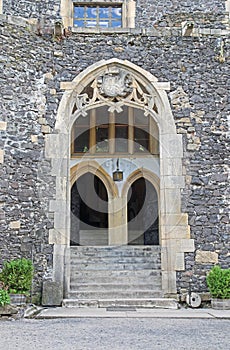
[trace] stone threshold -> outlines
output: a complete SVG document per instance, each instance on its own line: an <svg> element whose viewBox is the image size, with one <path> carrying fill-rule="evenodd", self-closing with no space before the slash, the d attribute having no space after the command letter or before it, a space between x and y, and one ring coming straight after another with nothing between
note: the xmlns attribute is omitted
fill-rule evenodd
<svg viewBox="0 0 230 350"><path fill-rule="evenodd" d="M67 318L157 318L180 319L230 319L230 311L228 310L199 309L187 309L183 308L175 310L163 309L151 309L141 308L134 311L120 310L116 312L109 310L106 308L90 308L62 307L53 308L45 309L41 310L39 314L34 317L37 319L44 319Z"/></svg>

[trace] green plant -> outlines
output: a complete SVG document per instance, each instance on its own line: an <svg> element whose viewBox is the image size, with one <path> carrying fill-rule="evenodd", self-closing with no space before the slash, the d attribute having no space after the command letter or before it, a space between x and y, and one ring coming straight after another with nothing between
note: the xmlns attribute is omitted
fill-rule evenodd
<svg viewBox="0 0 230 350"><path fill-rule="evenodd" d="M207 276L206 281L207 279L207 284L211 295L213 298L224 299L229 299L230 297L230 269L222 269L218 266L214 266L210 271Z"/></svg>
<svg viewBox="0 0 230 350"><path fill-rule="evenodd" d="M13 293L26 294L30 291L32 283L33 273L33 265L30 259L21 258L23 259L18 259L12 260L3 264L3 266L2 270L0 274L0 279L8 289L9 293Z"/></svg>
<svg viewBox="0 0 230 350"><path fill-rule="evenodd" d="M10 298L7 290L3 289L0 289L0 306L6 306L4 305L10 304Z"/></svg>

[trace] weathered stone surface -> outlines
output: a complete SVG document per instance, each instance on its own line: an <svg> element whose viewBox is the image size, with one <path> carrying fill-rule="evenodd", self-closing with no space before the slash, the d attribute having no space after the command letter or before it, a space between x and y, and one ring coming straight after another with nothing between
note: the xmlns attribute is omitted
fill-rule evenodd
<svg viewBox="0 0 230 350"><path fill-rule="evenodd" d="M195 261L200 264L210 264L214 263L214 264L218 263L218 254L216 252L206 251L197 251L196 254Z"/></svg>
<svg viewBox="0 0 230 350"><path fill-rule="evenodd" d="M1 130L5 131L7 127L7 122L0 121L0 131L3 131Z"/></svg>
<svg viewBox="0 0 230 350"><path fill-rule="evenodd" d="M42 305L45 306L60 306L62 302L63 298L63 291L61 286L59 283L47 280L43 282L42 295Z"/></svg>
<svg viewBox="0 0 230 350"><path fill-rule="evenodd" d="M6 305L4 306L0 306L0 315L3 316L10 316L18 313L18 312L17 308L11 305Z"/></svg>
<svg viewBox="0 0 230 350"><path fill-rule="evenodd" d="M63 94L61 87L70 88L75 77L92 64L101 60L115 57L132 62L155 75L161 82L169 80L172 92L168 93L178 134L182 137L183 148L184 152L173 159L162 159L161 166L165 167L165 174L177 176L182 174L179 157L183 157L183 173L186 177L186 185L181 194L183 212L187 213L193 239L198 250L202 252L207 250L211 252L212 261L216 261L216 255L220 266L230 266L228 225L229 221L228 178L228 154L227 141L229 107L227 103L228 69L227 62L221 63L215 60L216 38L222 35L225 41L224 54L227 54L229 44L226 33L219 30L224 27L222 20L225 16L224 1L215 0L165 1L149 1L138 0L136 22L138 28L155 27L144 34L138 33L77 34L73 33L61 41L54 41L48 30L39 36L20 25L20 20L14 22L14 17L1 20L0 41L4 48L0 56L1 77L0 82L1 94L0 107L2 120L0 144L1 182L0 188L1 216L0 251L1 261L18 256L33 257L35 268L34 293L40 293L43 276L52 269L53 246L49 244L49 229L53 229L54 217L49 208L49 200L55 200L55 185L65 188L53 175L58 174L59 159L63 156L55 154L55 142L52 141L53 147L46 151L50 158L59 158L54 171L50 159L46 159L44 147L46 133L56 133L55 126L58 106ZM42 2L5 0L3 4L3 13L16 16L41 18L49 17L50 22L43 23L44 27L53 27L51 23L59 17L59 0ZM205 273L213 264L207 257L195 256L192 252L185 254L185 271L177 274L178 286L186 288L192 277L194 291L206 291ZM181 37L181 22L190 17L202 29L209 30L199 37ZM19 233L15 234L9 223L20 221ZM182 267L181 256L177 260L178 269ZM66 144L63 142L63 154L66 154Z"/></svg>
<svg viewBox="0 0 230 350"><path fill-rule="evenodd" d="M12 229L16 229L14 230L20 229L20 225L21 227L20 221L14 221L10 222L10 228Z"/></svg>

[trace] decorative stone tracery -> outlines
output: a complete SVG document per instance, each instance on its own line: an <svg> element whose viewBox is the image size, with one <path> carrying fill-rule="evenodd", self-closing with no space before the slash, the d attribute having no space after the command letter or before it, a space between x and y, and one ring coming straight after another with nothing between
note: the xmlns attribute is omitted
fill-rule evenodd
<svg viewBox="0 0 230 350"><path fill-rule="evenodd" d="M144 115L148 116L152 110L158 113L157 100L156 96L146 93L140 83L127 70L116 68L96 77L90 85L93 90L91 97L88 93L79 94L76 98L76 103L74 108L79 116L79 114L86 116L88 108L98 104L103 103L109 106L108 111L111 112L117 111L118 113L122 111L122 106L130 103L144 109Z"/></svg>

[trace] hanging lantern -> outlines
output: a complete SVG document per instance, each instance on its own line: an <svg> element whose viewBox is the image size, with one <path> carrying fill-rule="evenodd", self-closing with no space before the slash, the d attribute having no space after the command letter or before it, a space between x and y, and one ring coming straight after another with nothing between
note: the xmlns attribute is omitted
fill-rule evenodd
<svg viewBox="0 0 230 350"><path fill-rule="evenodd" d="M117 181L123 181L123 171L119 170L119 159L117 159L117 167L116 171L113 172L113 181L119 182Z"/></svg>

